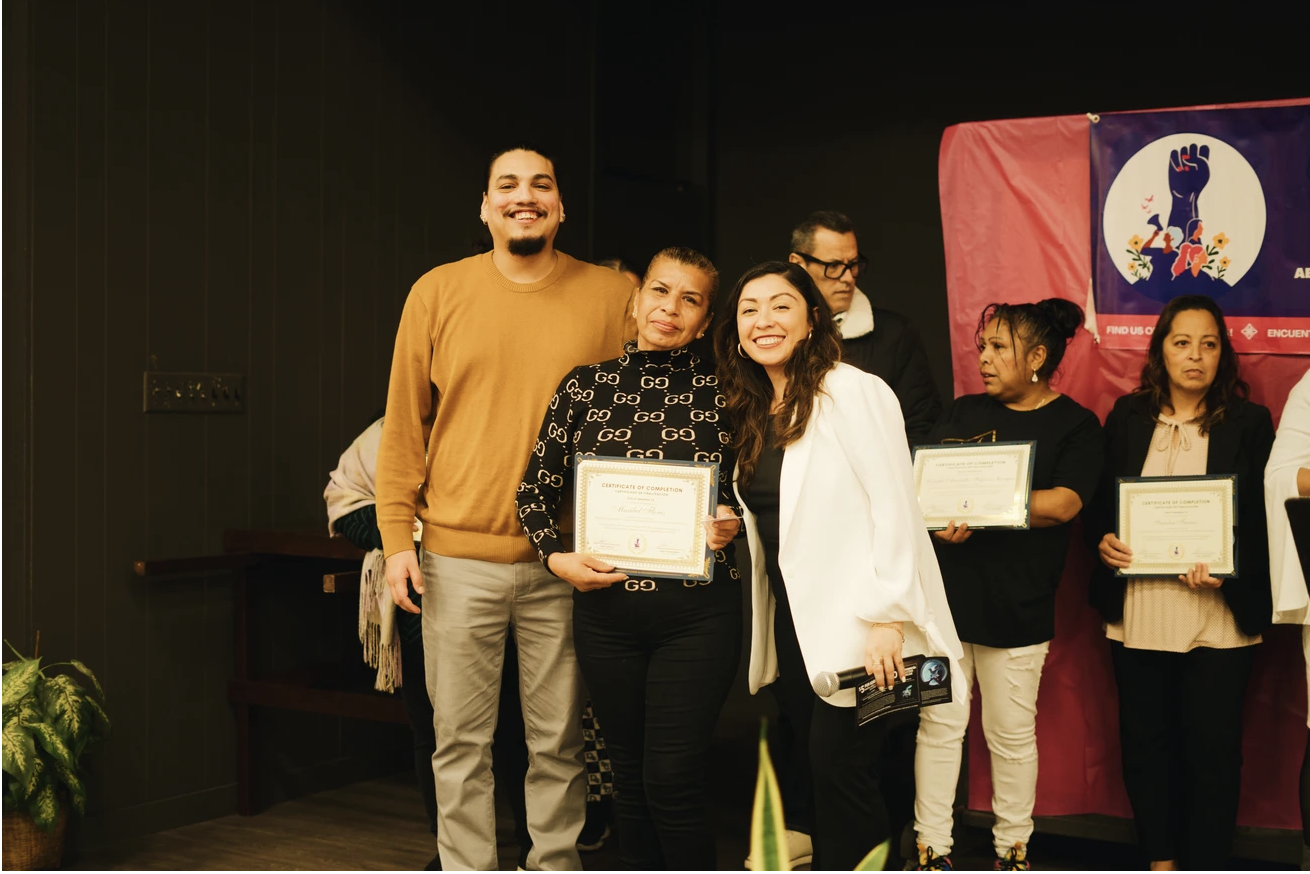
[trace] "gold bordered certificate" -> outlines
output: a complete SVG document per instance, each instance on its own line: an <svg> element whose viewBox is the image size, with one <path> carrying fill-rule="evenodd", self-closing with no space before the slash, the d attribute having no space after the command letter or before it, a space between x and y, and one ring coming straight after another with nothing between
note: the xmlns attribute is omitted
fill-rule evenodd
<svg viewBox="0 0 1310 874"><path fill-rule="evenodd" d="M1134 552L1130 568L1117 570L1118 576L1171 576L1185 573L1197 563L1207 563L1211 577L1229 577L1237 574L1236 531L1236 475L1214 476L1118 478L1118 517L1117 536Z"/></svg>
<svg viewBox="0 0 1310 874"><path fill-rule="evenodd" d="M944 530L951 521L968 524L970 528L1028 528L1032 472L1035 454L1035 441L1018 441L979 444L923 445L914 447L914 477L917 496L928 530Z"/></svg>
<svg viewBox="0 0 1310 874"><path fill-rule="evenodd" d="M575 460L575 547L578 551L613 564L620 572L707 581L713 578L713 556L707 551L705 517L714 513L719 468L716 463L662 461L658 460L576 455Z"/></svg>

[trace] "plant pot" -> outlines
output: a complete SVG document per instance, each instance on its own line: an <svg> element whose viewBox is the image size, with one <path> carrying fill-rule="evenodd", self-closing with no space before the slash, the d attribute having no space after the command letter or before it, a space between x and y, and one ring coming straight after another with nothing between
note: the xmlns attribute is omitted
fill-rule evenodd
<svg viewBox="0 0 1310 874"><path fill-rule="evenodd" d="M52 832L41 830L27 813L14 812L3 814L3 867L7 870L34 870L57 869L61 861L68 816L62 803Z"/></svg>

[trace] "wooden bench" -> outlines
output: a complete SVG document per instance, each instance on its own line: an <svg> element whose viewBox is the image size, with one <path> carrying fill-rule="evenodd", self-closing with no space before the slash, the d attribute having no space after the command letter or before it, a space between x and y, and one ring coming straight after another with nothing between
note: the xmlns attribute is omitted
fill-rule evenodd
<svg viewBox="0 0 1310 874"><path fill-rule="evenodd" d="M307 712L372 721L409 724L403 701L398 695L357 688L343 688L336 665L310 666L280 673L257 676L251 672L250 572L269 559L344 562L354 566L322 574L322 592L331 594L358 586L364 552L340 536L289 531L236 529L224 531L223 554L173 559L134 561L133 570L140 577L150 579L213 571L234 571L234 675L228 684L228 700L233 704L237 733L237 772L238 814L249 817L253 812L251 786L251 706Z"/></svg>

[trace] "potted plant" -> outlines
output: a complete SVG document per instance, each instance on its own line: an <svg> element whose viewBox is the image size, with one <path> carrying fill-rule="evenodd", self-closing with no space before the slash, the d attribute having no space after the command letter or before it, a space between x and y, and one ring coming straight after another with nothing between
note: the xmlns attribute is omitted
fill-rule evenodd
<svg viewBox="0 0 1310 874"><path fill-rule="evenodd" d="M78 763L89 744L108 735L110 724L101 704L84 685L88 681L101 700L105 695L93 673L79 661L73 660L41 667L38 636L33 658L25 658L6 642L18 659L3 664L3 867L9 870L58 867L67 820L66 802L70 800L79 814L85 812L86 792ZM72 668L74 672L46 673L61 667Z"/></svg>

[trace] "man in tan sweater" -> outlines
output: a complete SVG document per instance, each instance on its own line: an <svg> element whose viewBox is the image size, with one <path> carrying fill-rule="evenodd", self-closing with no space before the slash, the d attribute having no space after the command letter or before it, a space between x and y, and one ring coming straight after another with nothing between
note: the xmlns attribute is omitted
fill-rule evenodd
<svg viewBox="0 0 1310 874"><path fill-rule="evenodd" d="M527 818L534 845L526 867L545 870L581 869L575 843L584 822L585 798L581 721L582 685L573 647L570 584L546 572L523 533L516 515L515 495L548 403L561 380L573 367L617 357L628 334L632 289L621 275L557 252L552 243L565 216L552 160L535 151L517 147L493 158L480 212L494 242L494 251L435 268L416 281L406 302L397 336L377 468L378 523L384 546L388 584L397 606L420 613L408 596L410 582L421 599L427 682L435 713L436 749L433 762L438 808L438 845L444 869L496 870L497 864L491 747L506 635L512 624L518 644L523 713L531 756L526 788ZM414 515L423 521L421 567L412 545Z"/></svg>

